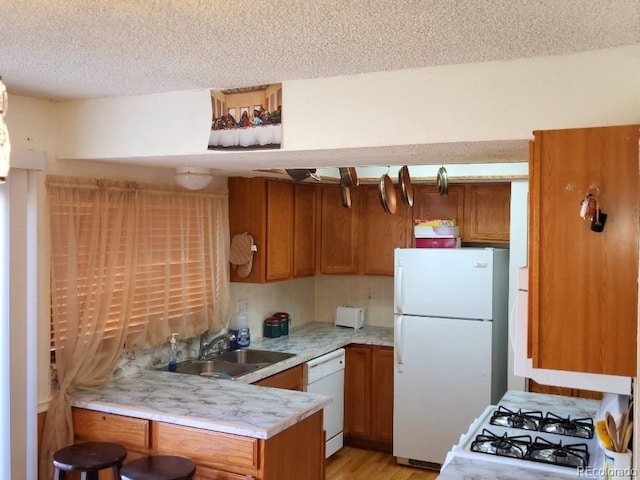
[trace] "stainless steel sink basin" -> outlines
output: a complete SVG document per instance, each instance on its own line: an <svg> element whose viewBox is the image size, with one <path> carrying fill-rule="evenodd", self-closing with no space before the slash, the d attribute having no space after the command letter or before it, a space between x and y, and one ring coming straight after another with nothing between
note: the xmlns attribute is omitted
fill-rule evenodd
<svg viewBox="0 0 640 480"><path fill-rule="evenodd" d="M224 378L236 378L256 370L261 367L256 365L232 363L221 360L189 360L178 363L176 369L176 373L188 374L193 375L210 376Z"/></svg>
<svg viewBox="0 0 640 480"><path fill-rule="evenodd" d="M294 356L294 354L281 352L251 349L238 349L236 350L232 350L221 353L214 357L215 360L221 360L238 364L256 364L261 365L265 364L270 365Z"/></svg>
<svg viewBox="0 0 640 480"><path fill-rule="evenodd" d="M279 352L250 349L241 349L223 352L209 359L203 360L188 360L178 363L176 367L176 373L234 379L294 356L294 354Z"/></svg>

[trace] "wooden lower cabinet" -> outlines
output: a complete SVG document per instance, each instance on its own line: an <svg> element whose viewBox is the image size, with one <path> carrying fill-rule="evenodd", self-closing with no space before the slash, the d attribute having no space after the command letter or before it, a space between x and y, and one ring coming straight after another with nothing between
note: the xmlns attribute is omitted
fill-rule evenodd
<svg viewBox="0 0 640 480"><path fill-rule="evenodd" d="M270 438L265 440L155 421L99 412L73 407L74 427L77 441L111 441L123 444L128 450L126 462L144 455L160 454L185 456L192 459L197 466L195 479L220 480L254 479L259 480L320 480L324 479L324 450L323 411L318 412ZM108 471L100 473L100 480L110 479Z"/></svg>
<svg viewBox="0 0 640 480"><path fill-rule="evenodd" d="M352 446L390 452L392 448L393 436L393 348L370 345L351 345L346 348L345 389L345 443Z"/></svg>
<svg viewBox="0 0 640 480"><path fill-rule="evenodd" d="M273 375L253 383L256 385L279 388L291 390L302 391L303 389L303 365L298 365L282 372Z"/></svg>

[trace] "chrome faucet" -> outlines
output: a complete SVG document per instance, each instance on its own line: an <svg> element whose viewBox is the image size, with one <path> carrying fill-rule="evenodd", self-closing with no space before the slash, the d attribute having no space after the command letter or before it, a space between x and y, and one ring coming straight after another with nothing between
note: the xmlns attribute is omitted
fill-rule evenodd
<svg viewBox="0 0 640 480"><path fill-rule="evenodd" d="M210 354L212 350L216 353L220 353L230 347L230 342L236 339L235 335L226 331L222 331L216 335L213 339L209 340L210 331L208 330L200 335L200 342L198 358L199 360L203 360Z"/></svg>

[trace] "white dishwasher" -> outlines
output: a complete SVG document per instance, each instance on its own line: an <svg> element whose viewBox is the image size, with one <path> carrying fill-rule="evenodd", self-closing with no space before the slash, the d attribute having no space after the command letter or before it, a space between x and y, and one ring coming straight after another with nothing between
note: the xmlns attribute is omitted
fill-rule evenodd
<svg viewBox="0 0 640 480"><path fill-rule="evenodd" d="M325 435L326 433L325 459L343 447L344 391L345 349L339 349L311 360L304 364L304 391L328 395L333 398L333 402L326 406L323 413Z"/></svg>

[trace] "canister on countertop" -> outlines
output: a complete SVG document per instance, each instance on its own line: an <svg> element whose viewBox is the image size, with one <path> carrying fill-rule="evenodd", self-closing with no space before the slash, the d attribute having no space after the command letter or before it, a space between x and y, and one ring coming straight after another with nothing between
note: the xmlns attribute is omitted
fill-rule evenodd
<svg viewBox="0 0 640 480"><path fill-rule="evenodd" d="M280 319L280 323L281 335L283 336L287 336L289 332L290 321L290 317L288 313L286 312L278 312L273 315L273 317Z"/></svg>
<svg viewBox="0 0 640 480"><path fill-rule="evenodd" d="M281 336L281 319L274 317L270 317L263 321L263 325L264 329L263 336L267 338L276 338Z"/></svg>

